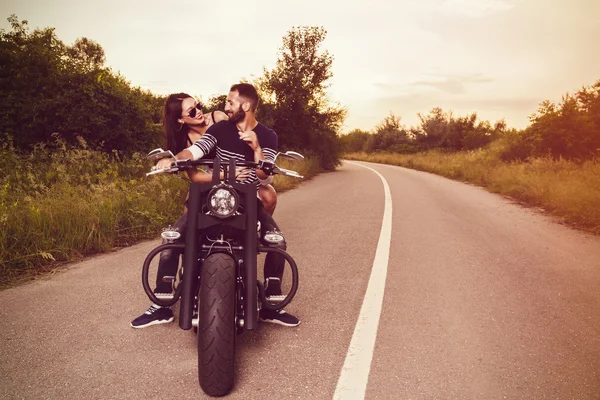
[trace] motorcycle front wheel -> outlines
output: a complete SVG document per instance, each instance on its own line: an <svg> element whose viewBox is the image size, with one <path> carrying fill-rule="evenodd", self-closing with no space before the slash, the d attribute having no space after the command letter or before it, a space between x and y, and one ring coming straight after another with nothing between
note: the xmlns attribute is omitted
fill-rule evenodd
<svg viewBox="0 0 600 400"><path fill-rule="evenodd" d="M235 282L236 282L234 261L228 253L213 253L203 261L201 275L201 285L198 295L198 371L199 383L204 392L211 396L224 396L232 389L234 382L235 336Z"/></svg>

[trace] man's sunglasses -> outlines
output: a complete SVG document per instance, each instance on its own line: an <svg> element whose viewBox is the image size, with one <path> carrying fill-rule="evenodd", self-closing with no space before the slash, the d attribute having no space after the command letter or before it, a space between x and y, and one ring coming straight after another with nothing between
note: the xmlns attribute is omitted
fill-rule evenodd
<svg viewBox="0 0 600 400"><path fill-rule="evenodd" d="M203 105L202 103L197 103L194 108L192 108L186 116L188 116L192 118L195 118L197 113L197 109L198 111L202 111Z"/></svg>

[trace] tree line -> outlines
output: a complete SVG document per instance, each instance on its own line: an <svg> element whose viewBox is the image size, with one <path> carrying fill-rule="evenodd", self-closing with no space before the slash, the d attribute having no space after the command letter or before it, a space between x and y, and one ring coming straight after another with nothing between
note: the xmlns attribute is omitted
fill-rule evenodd
<svg viewBox="0 0 600 400"><path fill-rule="evenodd" d="M332 170L339 162L340 154L347 152L388 152L411 153L435 149L458 151L478 149L498 141L502 142L501 157L507 161L543 156L572 159L590 159L598 156L600 147L600 81L573 94L566 94L558 105L545 100L531 117L529 126L523 130L509 129L503 121L492 123L479 119L475 112L461 117L437 107L425 114L419 114L419 125L408 127L401 123L401 118L392 112L370 131L356 130L344 135L340 134L347 110L341 105L330 101L327 96L328 82L332 75L333 56L320 48L327 34L323 27L294 27L284 36L275 67L253 81L262 96L257 118L279 134L280 148L297 150L319 159L323 169ZM12 30L0 30L0 137L18 152L27 152L42 144L53 144L57 136L70 145L83 145L91 149L124 154L147 151L150 146L164 144L161 122L164 97L131 85L126 79L106 66L104 51L98 43L86 38L77 39L73 45L66 45L57 37L53 28L29 30L27 23L13 15L8 18ZM207 110L223 109L226 94L209 98Z"/></svg>
<svg viewBox="0 0 600 400"><path fill-rule="evenodd" d="M524 161L532 157L546 157L579 160L593 159L600 156L600 80L591 86L582 88L574 94L566 94L560 103L556 104L549 101L543 101L536 112L530 116L530 123L524 130L509 129L504 121L493 123L478 119L476 112L462 117L453 115L452 111L446 112L439 107L433 108L428 114L418 114L420 122L417 126L407 127L401 124L401 118L392 112L370 131L354 130L340 138L342 151L347 153L356 152L376 153L381 152L413 153L435 149L446 151L466 151L482 148L494 142L499 143L499 157L505 161Z"/></svg>
<svg viewBox="0 0 600 400"><path fill-rule="evenodd" d="M57 37L53 28L29 30L27 23L13 15L8 18L12 30L0 30L0 133L15 151L28 152L41 144L50 145L56 141L56 135L72 146L83 145L91 149L124 154L147 151L150 146L164 144L161 122L164 97L131 85L126 79L106 66L104 51L100 44L86 38L77 39L73 45L66 45ZM327 51L319 51L326 34L325 28L317 27L294 27L284 37L276 66L254 81L262 100L258 115L259 120L272 127L279 134L280 148L301 151L319 159L322 168L332 170L339 162L340 147L337 138L347 111L339 105L329 102L326 95L333 59ZM210 97L207 110L223 109L226 95Z"/></svg>

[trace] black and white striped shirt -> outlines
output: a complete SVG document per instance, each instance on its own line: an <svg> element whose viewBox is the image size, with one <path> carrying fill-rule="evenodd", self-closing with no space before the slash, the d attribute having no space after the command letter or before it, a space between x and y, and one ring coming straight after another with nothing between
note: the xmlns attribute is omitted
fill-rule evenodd
<svg viewBox="0 0 600 400"><path fill-rule="evenodd" d="M227 121L222 121L211 126L202 137L187 149L193 154L195 160L208 155L213 158L215 153L220 160L228 162L231 158L242 161L254 161L254 153L250 146L239 137L239 131L235 123ZM257 138L266 160L274 161L277 153L278 141L277 134L271 129L259 123L253 130L257 134ZM242 183L250 183L259 184L259 180L254 169L252 169L249 177Z"/></svg>

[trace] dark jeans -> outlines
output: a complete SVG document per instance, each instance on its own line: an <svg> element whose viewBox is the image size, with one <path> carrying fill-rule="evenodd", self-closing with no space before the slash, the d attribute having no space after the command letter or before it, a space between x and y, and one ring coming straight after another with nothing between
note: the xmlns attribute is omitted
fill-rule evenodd
<svg viewBox="0 0 600 400"><path fill-rule="evenodd" d="M163 282L163 277L168 276L176 276L178 268L180 256L183 254L182 251L175 249L161 251L159 262L156 283L155 293L172 293L172 288L170 283ZM258 206L257 217L261 224L261 243L266 246L275 247L286 250L286 241L276 244L270 244L262 240L267 232L280 231L280 230L272 216L267 213L260 201L257 201ZM264 278L278 278L282 281L285 264L285 259L279 255L268 253L265 258L264 273ZM185 234L187 227L187 213L184 213L172 227L178 229L182 236L174 242L182 244L185 240ZM280 294L280 290L276 290L270 294ZM163 240L163 244L168 242Z"/></svg>
<svg viewBox="0 0 600 400"><path fill-rule="evenodd" d="M177 249L169 249L161 252L158 266L155 293L172 293L172 288L171 283L163 282L163 277L168 276L176 276L179 264L179 259L183 252ZM174 241L174 243L184 243L185 233L187 226L187 212L182 215L172 227L174 229L176 228L181 234L180 238ZM168 243L168 240L163 240L162 244Z"/></svg>
<svg viewBox="0 0 600 400"><path fill-rule="evenodd" d="M279 284L271 284L267 291L269 295L276 295L281 294L281 290L280 283L283 282L283 276L285 264L285 260L282 256L272 253L267 253L264 266L264 278L279 278ZM275 247L285 251L287 249L287 245L285 239L281 242L276 244L272 244L264 241L265 234L268 232L281 232L273 217L265 210L261 202L258 201L257 217L261 225L261 243L267 247Z"/></svg>

